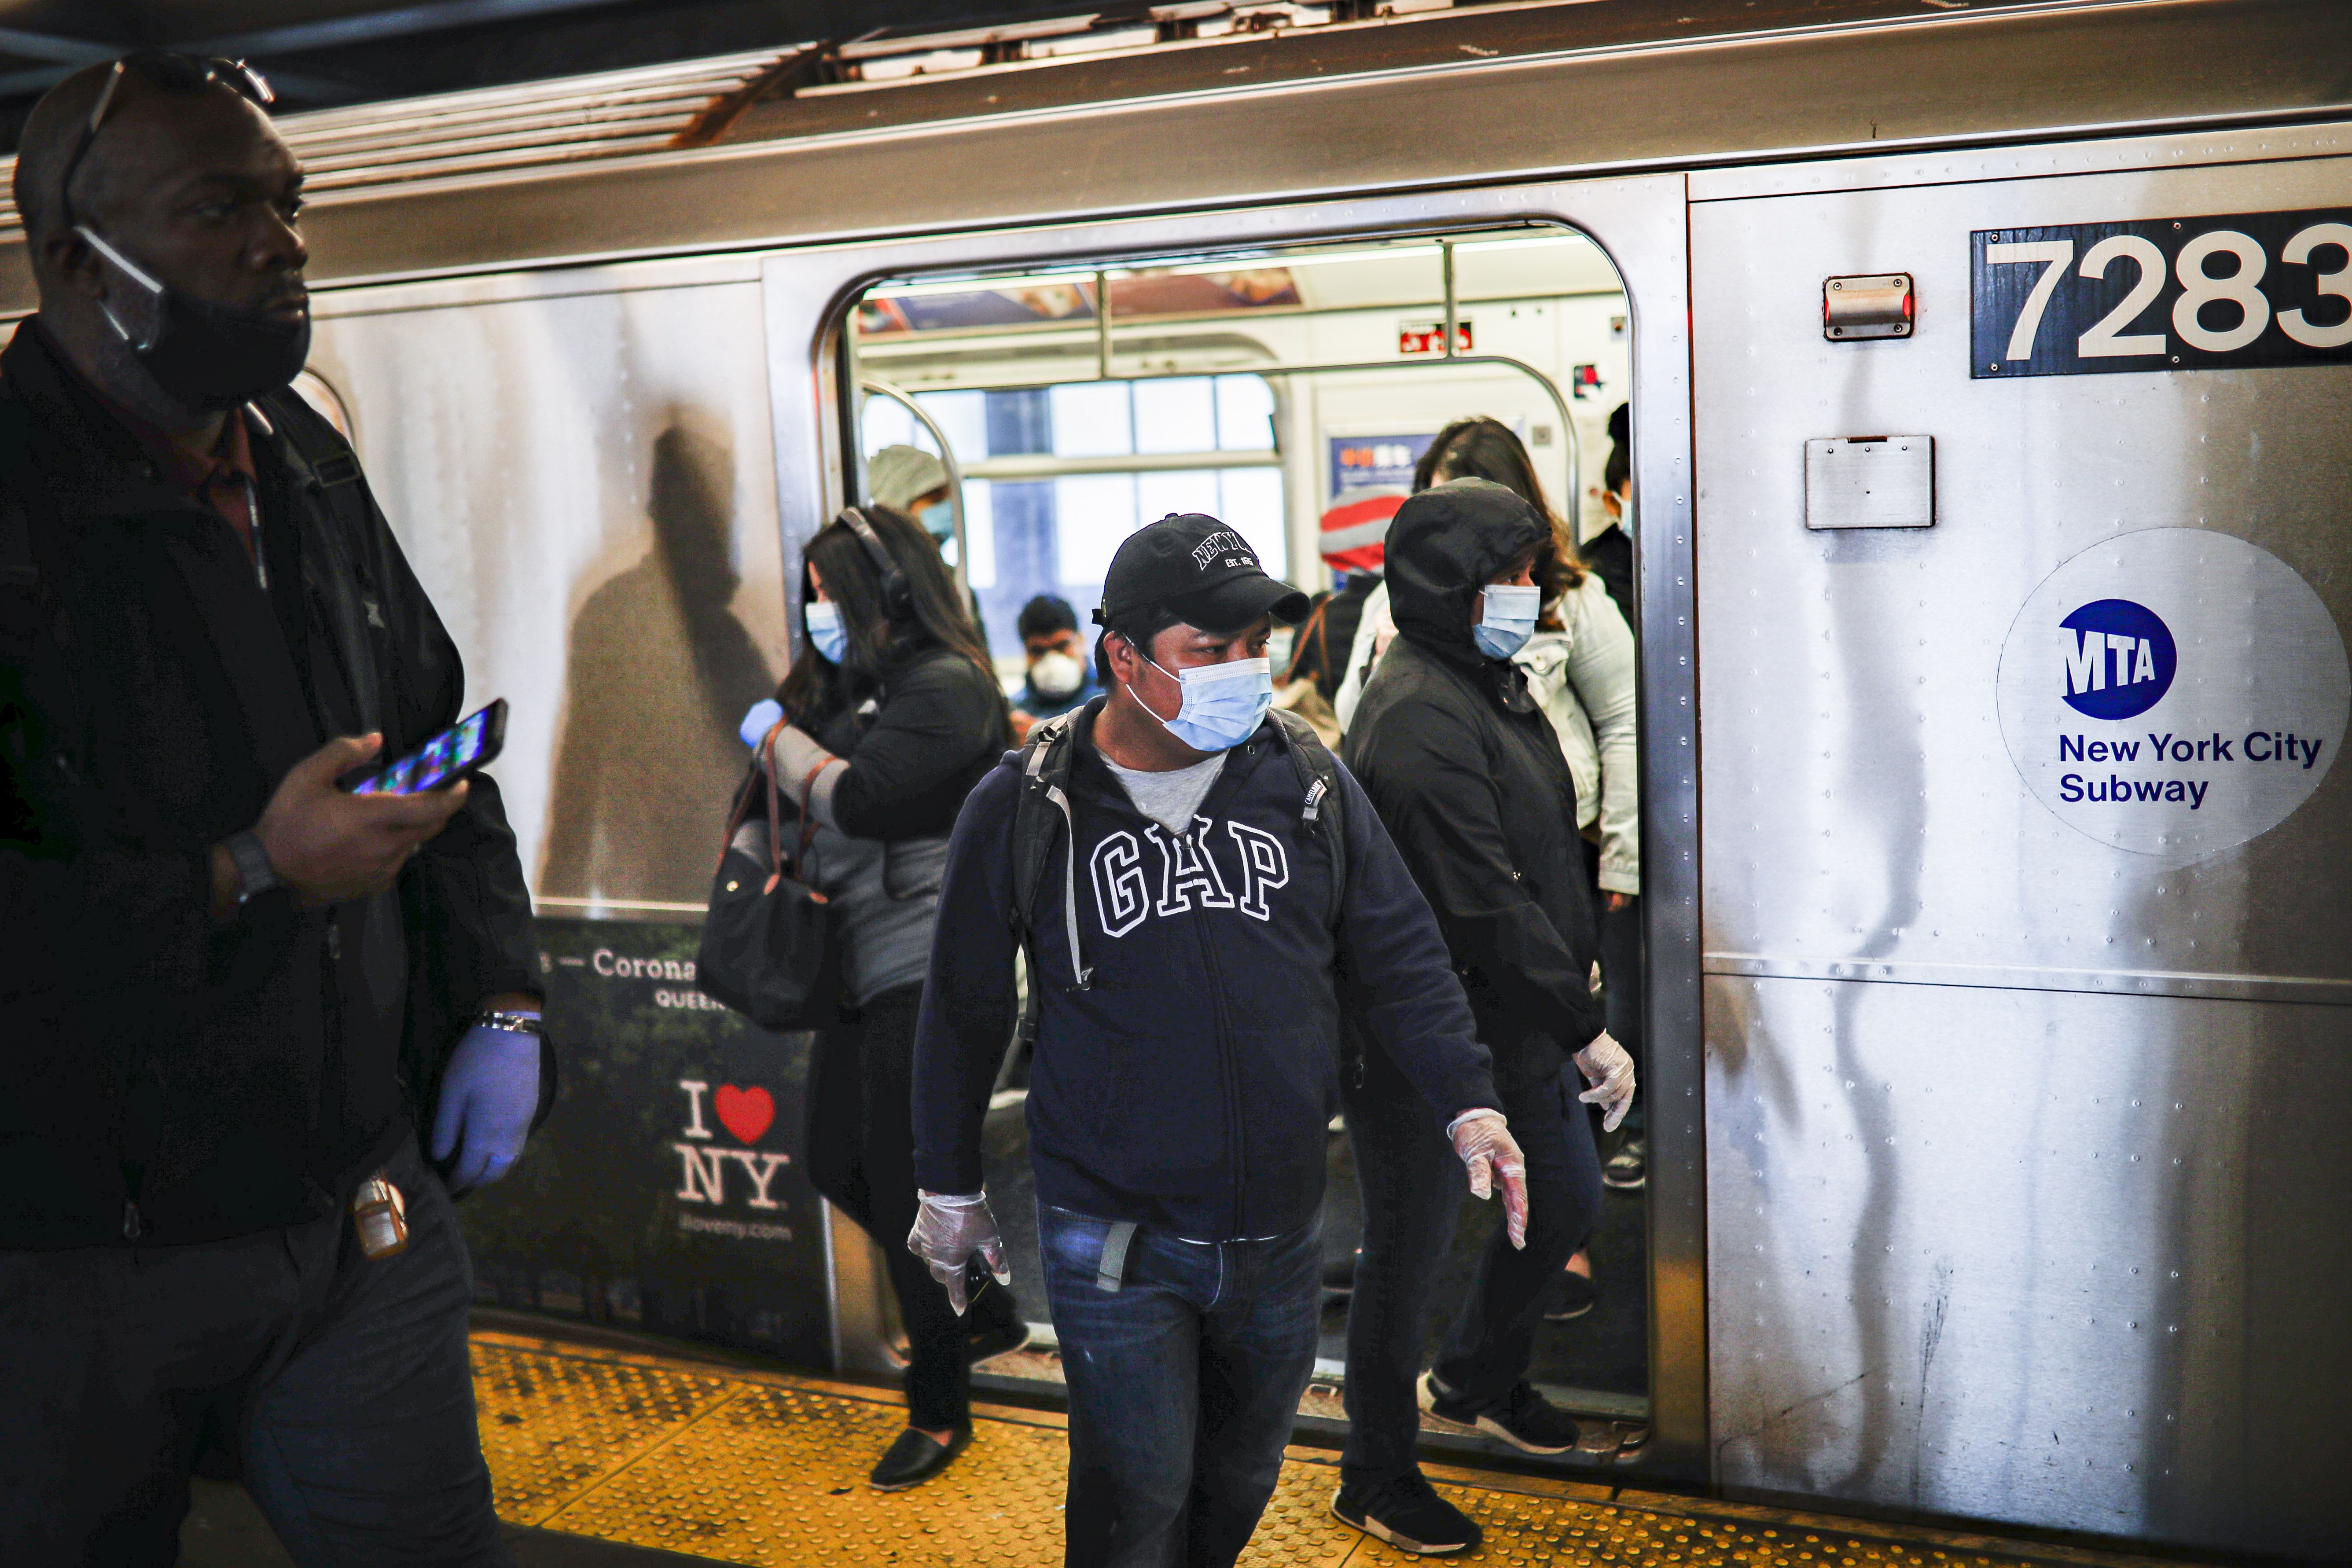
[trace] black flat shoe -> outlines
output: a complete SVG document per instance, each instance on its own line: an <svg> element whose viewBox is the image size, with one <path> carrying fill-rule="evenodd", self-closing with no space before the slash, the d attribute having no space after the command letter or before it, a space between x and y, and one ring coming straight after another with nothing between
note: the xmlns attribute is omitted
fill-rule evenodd
<svg viewBox="0 0 2352 1568"><path fill-rule="evenodd" d="M869 1482L877 1490L894 1491L910 1489L943 1470L969 1444L972 1434L969 1426L958 1430L949 1443L943 1445L912 1426L903 1431L870 1473Z"/></svg>
<svg viewBox="0 0 2352 1568"><path fill-rule="evenodd" d="M1030 1342L1032 1336L1030 1326L1024 1321L1015 1320L991 1326L970 1334L967 1345L967 1364L975 1366L983 1362L1023 1349Z"/></svg>

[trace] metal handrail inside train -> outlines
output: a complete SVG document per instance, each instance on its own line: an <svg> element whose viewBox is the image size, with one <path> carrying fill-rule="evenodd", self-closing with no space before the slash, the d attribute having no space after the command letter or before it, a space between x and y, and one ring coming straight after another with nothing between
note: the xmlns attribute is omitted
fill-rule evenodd
<svg viewBox="0 0 2352 1568"><path fill-rule="evenodd" d="M961 466L944 430L910 394L888 383L870 376L861 376L859 384L866 392L887 397L901 405L921 425L935 443L947 475L953 534L958 550L952 572L960 592L969 595L969 542L967 537Z"/></svg>

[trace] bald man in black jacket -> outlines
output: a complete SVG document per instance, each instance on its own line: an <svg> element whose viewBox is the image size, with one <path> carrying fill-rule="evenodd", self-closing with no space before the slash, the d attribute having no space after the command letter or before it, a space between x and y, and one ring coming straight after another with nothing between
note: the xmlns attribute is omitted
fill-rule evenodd
<svg viewBox="0 0 2352 1568"><path fill-rule="evenodd" d="M460 717L463 667L338 434L288 388L309 345L297 163L261 111L258 82L225 63L146 55L70 77L34 110L15 176L42 303L0 356L0 1560L11 1566L172 1563L195 1457L208 1432L239 1454L246 1486L299 1563L506 1564L476 1428L466 1344L471 1275L447 1190L417 1145L425 1128L456 1188L498 1178L513 1162L544 1095L530 915L512 836L487 778L411 797L347 794L341 774L414 748ZM351 1208L380 1178L405 1200L406 1249L365 1246Z"/></svg>

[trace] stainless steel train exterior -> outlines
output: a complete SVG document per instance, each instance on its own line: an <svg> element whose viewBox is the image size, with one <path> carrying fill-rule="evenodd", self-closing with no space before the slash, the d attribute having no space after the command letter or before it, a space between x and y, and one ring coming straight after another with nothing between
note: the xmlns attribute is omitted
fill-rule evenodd
<svg viewBox="0 0 2352 1568"><path fill-rule="evenodd" d="M2145 842L2054 790L2067 732L2054 617L2083 601L2172 604L2162 677L2276 697L2262 752L2342 740L2340 627L2352 611L2352 364L2201 363L2122 374L2021 374L1970 337L1993 247L2093 225L2051 280L2104 236L2225 215L2343 214L2352 201L2352 10L2328 0L2154 0L1972 11L1943 0L1818 8L1820 24L1756 32L1728 0L1630 32L1611 5L1507 5L1234 46L1229 71L1099 62L753 105L715 145L394 179L358 169L312 207L320 372L346 398L370 471L477 672L515 704L503 774L551 908L613 918L690 910L706 860L667 847L665 799L635 797L568 826L555 774L596 693L565 687L579 591L648 553L647 486L721 541L702 611L731 615L772 670L784 661L794 548L844 496L843 312L870 281L1549 221L1590 235L1616 263L1633 313L1649 942L1654 1472L1745 1492L2315 1559L2350 1557L2352 1148L2352 778L2315 764L2221 826L2175 813ZM1895 434L1934 442L1924 527L1818 530L1807 443ZM1916 329L1905 338L1832 342L1822 328L1828 279L1909 273ZM876 1354L875 1282L856 1248L836 1248L836 1351L851 1364ZM692 608L653 597L604 668L690 658ZM431 104L381 110L383 143L436 136ZM2115 680L2154 679L2123 651Z"/></svg>

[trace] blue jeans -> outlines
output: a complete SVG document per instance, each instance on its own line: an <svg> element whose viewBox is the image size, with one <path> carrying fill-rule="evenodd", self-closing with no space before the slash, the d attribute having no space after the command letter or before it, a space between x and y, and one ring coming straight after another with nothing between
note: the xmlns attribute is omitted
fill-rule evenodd
<svg viewBox="0 0 2352 1568"><path fill-rule="evenodd" d="M1350 1422L1341 1468L1349 1483L1374 1483L1417 1470L1417 1383L1432 1306L1432 1287L1451 1244L1466 1180L1437 1115L1376 1045L1362 1053L1363 1083L1344 1083L1347 1123L1356 1156L1365 1221L1364 1242L1349 1312L1345 1405ZM1506 1089L1501 1096L1510 1131L1526 1156L1529 1214L1525 1250L1514 1248L1498 1223L1435 1360L1435 1373L1447 1389L1475 1405L1498 1404L1526 1375L1543 1310L1554 1296L1565 1261L1588 1239L1599 1213L1601 1186L1597 1152L1572 1065L1541 1084Z"/></svg>
<svg viewBox="0 0 2352 1568"><path fill-rule="evenodd" d="M1129 1236L1122 1267L1105 1254L1126 1226L1041 1205L1039 1221L1044 1273L1067 1388L1070 1463L1065 1521L1068 1568L1229 1568L1245 1546L1274 1489L1300 1395L1312 1372L1318 1340L1321 1250L1318 1223L1269 1240L1194 1243L1144 1227Z"/></svg>

